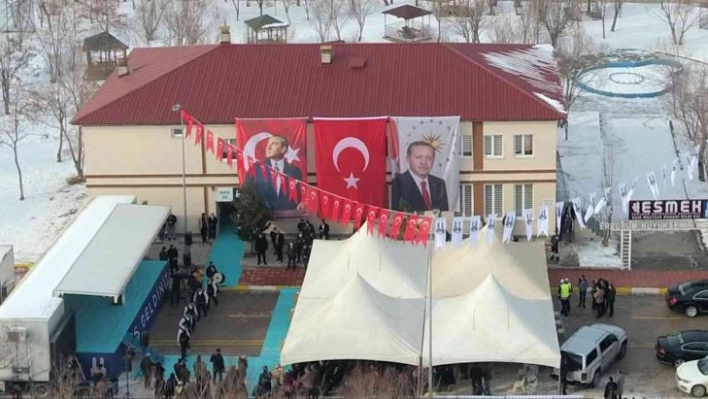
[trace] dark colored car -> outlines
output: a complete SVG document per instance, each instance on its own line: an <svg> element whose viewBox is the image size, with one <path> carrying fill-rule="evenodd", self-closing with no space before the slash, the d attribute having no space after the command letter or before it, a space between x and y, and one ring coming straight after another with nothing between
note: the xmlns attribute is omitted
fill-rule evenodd
<svg viewBox="0 0 708 399"><path fill-rule="evenodd" d="M708 280L695 280L682 283L669 287L666 293L665 299L669 308L674 311L683 313L689 317L695 317L702 313L708 313Z"/></svg>
<svg viewBox="0 0 708 399"><path fill-rule="evenodd" d="M656 357L660 362L677 366L686 361L697 360L708 356L708 331L704 330L687 330L675 334L662 336L658 337L657 341L655 345Z"/></svg>

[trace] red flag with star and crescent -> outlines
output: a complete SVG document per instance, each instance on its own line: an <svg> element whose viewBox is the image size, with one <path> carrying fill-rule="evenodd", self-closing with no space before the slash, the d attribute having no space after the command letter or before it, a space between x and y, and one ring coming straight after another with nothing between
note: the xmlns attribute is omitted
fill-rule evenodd
<svg viewBox="0 0 708 399"><path fill-rule="evenodd" d="M403 239L407 242L411 242L414 241L417 233L417 226L418 218L415 214L409 217L405 230Z"/></svg>
<svg viewBox="0 0 708 399"><path fill-rule="evenodd" d="M400 230L404 220L404 215L400 213L394 212L392 212L393 218L393 220L391 228L389 233L389 237L393 239L398 239L399 233L400 235Z"/></svg>
<svg viewBox="0 0 708 399"><path fill-rule="evenodd" d="M342 205L343 199L337 196L332 196L332 202L331 211L329 215L328 219L332 220L337 221L339 220L340 212L341 207L342 209Z"/></svg>
<svg viewBox="0 0 708 399"><path fill-rule="evenodd" d="M341 224L346 225L350 222L355 205L350 201L346 200L343 201L342 209L342 213L341 218L340 217L339 221Z"/></svg>
<svg viewBox="0 0 708 399"><path fill-rule="evenodd" d="M433 219L429 217L423 217L419 227L416 239L416 244L422 243L424 247L427 247L428 240L430 239L430 232L432 225Z"/></svg>
<svg viewBox="0 0 708 399"><path fill-rule="evenodd" d="M389 212L382 209L379 214L379 218L378 235L380 237L387 236L386 232L388 227L388 220L390 215Z"/></svg>
<svg viewBox="0 0 708 399"><path fill-rule="evenodd" d="M320 192L320 210L319 214L320 218L325 219L330 219L332 201L331 194L324 192Z"/></svg>
<svg viewBox="0 0 708 399"><path fill-rule="evenodd" d="M317 215L319 210L319 189L315 187L308 186L307 193L308 191L307 210L309 214Z"/></svg>
<svg viewBox="0 0 708 399"><path fill-rule="evenodd" d="M386 130L387 118L333 119L314 118L314 134L316 154L317 185L323 190L354 201L368 205L379 207L387 207L386 166Z"/></svg>
<svg viewBox="0 0 708 399"><path fill-rule="evenodd" d="M353 215L355 228L358 229L360 228L362 223L364 220L366 205L367 204L361 203L355 203L354 209L354 213Z"/></svg>
<svg viewBox="0 0 708 399"><path fill-rule="evenodd" d="M212 131L211 130L207 130L206 137L206 151L214 153L214 135Z"/></svg>
<svg viewBox="0 0 708 399"><path fill-rule="evenodd" d="M374 235L373 234L375 223L378 213L379 208L369 206L367 212L367 230L368 234Z"/></svg>

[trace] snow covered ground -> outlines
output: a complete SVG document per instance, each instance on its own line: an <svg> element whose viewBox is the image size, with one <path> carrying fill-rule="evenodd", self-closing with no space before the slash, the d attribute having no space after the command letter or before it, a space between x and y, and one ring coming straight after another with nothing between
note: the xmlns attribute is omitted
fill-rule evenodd
<svg viewBox="0 0 708 399"><path fill-rule="evenodd" d="M635 67L610 67L594 70L580 75L578 81L592 89L598 90L611 93L628 94L640 94L657 93L667 88L667 67L659 65L647 65Z"/></svg>

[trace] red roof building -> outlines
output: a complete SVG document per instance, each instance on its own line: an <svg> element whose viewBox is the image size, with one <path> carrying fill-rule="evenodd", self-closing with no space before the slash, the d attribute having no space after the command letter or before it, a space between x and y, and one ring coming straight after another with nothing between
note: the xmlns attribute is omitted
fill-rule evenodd
<svg viewBox="0 0 708 399"><path fill-rule="evenodd" d="M230 124L237 118L403 116L458 115L465 121L538 121L563 119L565 115L562 104L563 94L552 50L546 46L446 43L397 44L393 43L370 44L331 44L332 63L322 63L320 44L225 44L185 47L135 49L128 57L128 74L113 73L72 121L75 125L92 126L121 125L172 125L179 122L171 106L178 103L206 124Z"/></svg>

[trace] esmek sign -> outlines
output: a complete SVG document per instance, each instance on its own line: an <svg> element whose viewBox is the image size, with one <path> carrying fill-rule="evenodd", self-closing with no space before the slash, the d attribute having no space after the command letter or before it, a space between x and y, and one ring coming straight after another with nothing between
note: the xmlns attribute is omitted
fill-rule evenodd
<svg viewBox="0 0 708 399"><path fill-rule="evenodd" d="M659 220L682 219L702 219L708 216L706 212L708 204L708 200L685 200L644 200L630 201L629 206L629 220Z"/></svg>

